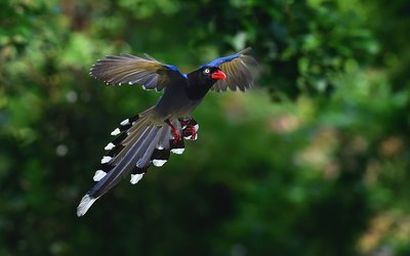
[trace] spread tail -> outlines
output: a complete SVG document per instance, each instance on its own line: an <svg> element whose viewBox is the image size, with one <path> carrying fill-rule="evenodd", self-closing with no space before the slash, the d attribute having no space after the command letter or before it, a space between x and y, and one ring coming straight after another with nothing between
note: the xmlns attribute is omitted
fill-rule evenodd
<svg viewBox="0 0 410 256"><path fill-rule="evenodd" d="M161 120L159 122L155 110L152 108L120 123L120 127L115 129L110 135L117 136L113 141L107 144L104 149L108 152L101 160L101 165L95 173L93 179L96 183L84 196L77 208L77 216L83 216L97 199L106 193L113 187L126 175L131 173L130 183L135 184L139 182L151 164L158 167L166 163L171 153L182 154L184 150L184 140L176 141L172 139L171 127ZM194 139L190 135L185 123L176 119L170 122L183 134L186 139ZM199 127L195 125L195 130Z"/></svg>

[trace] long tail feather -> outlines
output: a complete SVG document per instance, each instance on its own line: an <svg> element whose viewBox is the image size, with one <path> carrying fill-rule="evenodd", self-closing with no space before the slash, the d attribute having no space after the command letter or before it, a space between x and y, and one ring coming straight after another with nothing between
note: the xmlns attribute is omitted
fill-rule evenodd
<svg viewBox="0 0 410 256"><path fill-rule="evenodd" d="M156 122L152 121L153 117L149 110L139 116L121 121L121 126L112 132L118 137L104 148L108 151L107 155L102 158L100 168L96 172L93 178L97 183L92 187L82 199L77 209L77 216L83 216L97 199L107 192L119 182L123 176L135 169L137 162L142 168L149 167L150 157L156 146L164 128Z"/></svg>
<svg viewBox="0 0 410 256"><path fill-rule="evenodd" d="M96 183L83 197L77 209L77 215L80 216L84 215L97 199L106 193L112 188L127 174L131 174L130 180L131 184L135 184L139 182L147 171L151 164L157 167L164 165L168 161L171 152L177 154L182 154L184 150L184 140L175 141L172 136L170 126L163 122L155 121L155 113L150 109L138 115L121 122L120 127L115 129L112 134L117 136L113 141L107 144L104 148L108 153L102 158L100 167L95 173L93 179ZM171 121L183 135L187 139L191 139L187 136L186 127L176 119Z"/></svg>
<svg viewBox="0 0 410 256"><path fill-rule="evenodd" d="M131 147L120 161L104 176L92 187L82 199L77 209L77 215L80 216L84 215L95 201L109 190L119 182L121 178L129 171L130 171L133 165L132 163L138 155L142 147L146 145L147 138L153 136L153 128L146 128L142 134L139 140ZM144 136L147 134L147 137Z"/></svg>

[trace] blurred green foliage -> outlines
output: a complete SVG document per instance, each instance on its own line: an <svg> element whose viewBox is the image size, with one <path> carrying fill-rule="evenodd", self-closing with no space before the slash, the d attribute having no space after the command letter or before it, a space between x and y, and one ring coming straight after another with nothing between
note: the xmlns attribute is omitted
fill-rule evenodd
<svg viewBox="0 0 410 256"><path fill-rule="evenodd" d="M0 255L253 255L410 255L409 175L410 77L410 25L408 1L364 0L238 0L222 1L130 0L110 1L2 0L0 7ZM159 95L132 87L110 88L88 77L88 69L94 61L108 54L131 53L140 54L145 52L163 61L176 64L184 71L192 70L202 62L252 45L261 67L258 89L248 93L210 94L194 115L201 125L198 142L188 144L184 156L176 156L162 169L153 168L138 186L132 186L125 180L97 203L83 219L75 216L75 206L92 183L91 179L109 134L119 121L154 104Z"/></svg>

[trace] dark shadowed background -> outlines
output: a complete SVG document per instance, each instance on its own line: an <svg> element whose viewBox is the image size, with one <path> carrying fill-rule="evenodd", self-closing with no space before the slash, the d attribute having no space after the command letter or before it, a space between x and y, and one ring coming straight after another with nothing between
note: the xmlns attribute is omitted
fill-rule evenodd
<svg viewBox="0 0 410 256"><path fill-rule="evenodd" d="M374 255L410 255L409 173L410 157L409 137L410 127L410 5L408 0L228 0L153 0L85 1L63 0L1 0L0 5L0 255ZM210 94L193 116L201 125L198 141L188 143L184 156L174 155L163 168L152 168L138 185L132 186L127 179L97 202L83 218L76 218L75 209L80 199L92 184L92 177L113 129L124 119L154 104L159 95L134 86L109 87L87 76L90 66L105 55L125 53L140 54L147 53L164 62L175 64L186 72L215 57L231 53L250 45L261 66L256 89L248 93Z"/></svg>

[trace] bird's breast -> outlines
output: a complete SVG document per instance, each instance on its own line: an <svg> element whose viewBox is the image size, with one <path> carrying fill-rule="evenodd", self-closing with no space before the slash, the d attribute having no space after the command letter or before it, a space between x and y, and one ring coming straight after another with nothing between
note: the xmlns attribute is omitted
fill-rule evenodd
<svg viewBox="0 0 410 256"><path fill-rule="evenodd" d="M164 94L156 105L156 109L159 114L165 118L176 118L181 117L190 116L193 111L198 105L202 99L191 99L183 87L177 88L167 88Z"/></svg>

